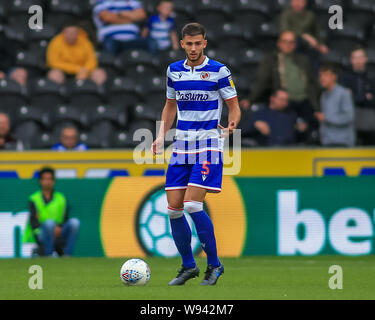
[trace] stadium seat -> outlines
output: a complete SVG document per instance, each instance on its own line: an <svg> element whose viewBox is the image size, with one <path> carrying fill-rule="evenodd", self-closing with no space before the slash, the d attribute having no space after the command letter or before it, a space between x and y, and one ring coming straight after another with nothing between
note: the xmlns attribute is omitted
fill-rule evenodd
<svg viewBox="0 0 375 320"><path fill-rule="evenodd" d="M48 124L48 114L44 112L42 108L35 106L22 106L16 110L15 115L14 124L17 125L24 122L32 121L36 123L41 127L47 128Z"/></svg>
<svg viewBox="0 0 375 320"><path fill-rule="evenodd" d="M110 147L111 139L107 137L100 137L95 134L97 133L87 132L82 132L80 135L80 139L82 143L84 143L91 149L95 149L108 148Z"/></svg>
<svg viewBox="0 0 375 320"><path fill-rule="evenodd" d="M137 92L136 83L132 78L117 77L112 80L110 84L109 83L108 98L109 104L114 105L122 106L126 107L133 106L138 103L141 99Z"/></svg>
<svg viewBox="0 0 375 320"><path fill-rule="evenodd" d="M126 75L127 77L132 79L137 82L143 79L152 77L157 76L160 74L158 68L159 70L159 68L155 66L139 64L140 65L135 65L127 67L126 71Z"/></svg>
<svg viewBox="0 0 375 320"><path fill-rule="evenodd" d="M264 56L262 51L252 48L245 49L239 50L232 55L230 59L230 66L238 72L251 69L252 70L262 61Z"/></svg>
<svg viewBox="0 0 375 320"><path fill-rule="evenodd" d="M344 52L349 50L357 45L364 45L366 40L365 33L362 28L354 24L345 23L344 29L340 30L331 30L328 34L328 40L329 46L338 50L344 51Z"/></svg>
<svg viewBox="0 0 375 320"><path fill-rule="evenodd" d="M132 116L133 114L134 119L141 120L146 120L157 121L161 119L161 115L163 107L163 105L155 103L150 103L149 101L149 104L140 104L136 105L132 111Z"/></svg>
<svg viewBox="0 0 375 320"><path fill-rule="evenodd" d="M101 106L90 107L86 108L86 113L87 123L88 127L92 128L96 126L99 122L104 121L109 121L115 124L118 128L124 129L127 127L129 119L128 118L128 112L127 108L121 106L105 105L99 105Z"/></svg>
<svg viewBox="0 0 375 320"><path fill-rule="evenodd" d="M61 105L65 103L66 93L64 85L60 85L46 78L38 78L30 81L29 84L30 100L32 105L43 107L52 107L57 105Z"/></svg>
<svg viewBox="0 0 375 320"><path fill-rule="evenodd" d="M28 49L31 51L35 51L39 50L39 52L43 52L43 56L40 60L45 60L45 53L48 46L49 41L57 34L57 30L54 25L52 25L44 24L43 29L39 30L30 30L27 34L27 41Z"/></svg>
<svg viewBox="0 0 375 320"><path fill-rule="evenodd" d="M80 107L71 105L60 105L49 109L49 115L50 119L51 129L54 130L58 127L63 127L69 124L73 124L75 126L79 128L83 128L87 127L87 121L85 117L83 112L84 106Z"/></svg>
<svg viewBox="0 0 375 320"><path fill-rule="evenodd" d="M329 9L332 5L339 5L343 7L344 5L344 0L313 0L313 4L312 6L315 11L318 11L318 14L322 13L320 12L325 12L327 13Z"/></svg>
<svg viewBox="0 0 375 320"><path fill-rule="evenodd" d="M15 137L28 144L32 144L31 143L37 134L41 134L39 133L42 132L42 128L38 122L32 120L28 120L23 122L16 125L13 131Z"/></svg>
<svg viewBox="0 0 375 320"><path fill-rule="evenodd" d="M123 74L125 70L123 70L123 68L118 66L115 61L115 57L111 54L107 52L103 51L98 51L97 54L98 63L100 67L106 70L108 78L112 78L120 74Z"/></svg>
<svg viewBox="0 0 375 320"><path fill-rule="evenodd" d="M10 79L6 80L0 80L0 96L1 106L4 107L11 107L15 108L19 107L28 103L28 100L27 89L21 86L16 82Z"/></svg>
<svg viewBox="0 0 375 320"><path fill-rule="evenodd" d="M186 0L174 0L174 11L177 15L176 20L179 17L183 16L188 19L192 19L194 16L194 3L190 2L191 1L187 2Z"/></svg>
<svg viewBox="0 0 375 320"><path fill-rule="evenodd" d="M199 18L202 17L199 15L203 14L207 17L211 14L223 14L223 16L227 18L227 20L231 19L232 10L232 6L231 5L228 1L224 0L197 0L193 3L196 7L195 14L195 19L199 22L200 22ZM203 19L202 23L206 22Z"/></svg>
<svg viewBox="0 0 375 320"><path fill-rule="evenodd" d="M261 50L265 52L270 51L276 48L276 44L278 37L278 25L275 23L263 23L258 27L257 34L256 47Z"/></svg>
<svg viewBox="0 0 375 320"><path fill-rule="evenodd" d="M73 80L67 82L67 94L70 104L78 106L95 105L99 105L105 102L105 91L104 87L96 85L93 81L89 80Z"/></svg>
<svg viewBox="0 0 375 320"><path fill-rule="evenodd" d="M15 48L16 51L21 51L26 49L28 41L27 36L27 31L21 26L15 26L5 25L4 28L4 32L7 38L13 41Z"/></svg>
<svg viewBox="0 0 375 320"><path fill-rule="evenodd" d="M354 10L349 12L345 15L344 29L347 23L353 25L355 25L362 28L366 31L371 25L375 20L375 12L371 11L358 11Z"/></svg>
<svg viewBox="0 0 375 320"><path fill-rule="evenodd" d="M132 148L136 146L136 145L140 143L136 141L133 141L133 138L131 134L127 131L116 131L112 136L111 142L111 146L114 148Z"/></svg>
<svg viewBox="0 0 375 320"><path fill-rule="evenodd" d="M185 54L183 50L176 50L178 51L172 50L168 50L166 51L160 52L158 56L159 64L159 72L163 73L164 75L167 69L167 66L173 62L185 59L186 58Z"/></svg>
<svg viewBox="0 0 375 320"><path fill-rule="evenodd" d="M143 99L146 103L151 104L158 106L164 106L166 98L166 92L165 94L166 86L166 80L165 76L156 76L148 78L141 80L138 84L139 88L139 92L142 93Z"/></svg>
<svg viewBox="0 0 375 320"><path fill-rule="evenodd" d="M135 50L127 50L120 54L116 62L117 65L120 66L126 70L129 66L145 65L153 67L155 67L155 69L158 62L152 54L147 51L134 49Z"/></svg>
<svg viewBox="0 0 375 320"><path fill-rule="evenodd" d="M40 52L28 51L21 51L17 53L16 60L16 66L25 68L28 72L28 78L35 78L44 76L46 74L47 70L44 59L40 59Z"/></svg>
<svg viewBox="0 0 375 320"><path fill-rule="evenodd" d="M44 7L44 0L11 0L6 3L8 3L6 15L7 15L7 20L10 26L13 27L17 26L22 28L25 30L29 30L29 21L31 16L29 13L29 8L34 5L38 5L39 6Z"/></svg>
<svg viewBox="0 0 375 320"><path fill-rule="evenodd" d="M108 119L97 119L97 121L91 126L90 131L91 135L95 136L101 140L103 138L107 138L111 137L116 130L119 129L113 121Z"/></svg>
<svg viewBox="0 0 375 320"><path fill-rule="evenodd" d="M55 0L49 2L48 13L46 19L47 23L52 24L59 30L67 21L75 20L81 17L82 10L79 1L73 0Z"/></svg>
<svg viewBox="0 0 375 320"><path fill-rule="evenodd" d="M142 134L146 132L148 133L152 133L153 137L155 137L156 133L156 126L154 121L148 120L134 120L130 125L129 130L129 134L132 140L134 140L134 135L138 130L142 131L137 133L142 135ZM133 142L137 145L140 141Z"/></svg>
<svg viewBox="0 0 375 320"><path fill-rule="evenodd" d="M208 49L206 52L207 56L211 59L218 61L230 67L232 67L230 64L230 57L233 53L231 49L232 48L226 48L226 50L220 49Z"/></svg>
<svg viewBox="0 0 375 320"><path fill-rule="evenodd" d="M236 0L234 6L234 12L235 20L239 25L243 26L243 28L252 30L263 23L268 22L266 21L270 19L269 14L270 11L267 5L264 1L254 0Z"/></svg>
<svg viewBox="0 0 375 320"><path fill-rule="evenodd" d="M218 49L222 49L231 48L232 52L235 52L244 48L249 47L253 38L253 35L250 29L244 29L242 25L231 23L224 23L220 28L218 32L221 40L218 44Z"/></svg>
<svg viewBox="0 0 375 320"><path fill-rule="evenodd" d="M327 54L323 55L321 59L323 63L324 62L331 62L336 64L340 66L344 66L346 64L345 61L345 53L337 50L333 47L332 49L331 47Z"/></svg>
<svg viewBox="0 0 375 320"><path fill-rule="evenodd" d="M34 136L29 143L31 149L36 150L38 150L51 149L53 145L57 144L59 141L59 137L55 135L53 135L49 132L39 132L34 135Z"/></svg>

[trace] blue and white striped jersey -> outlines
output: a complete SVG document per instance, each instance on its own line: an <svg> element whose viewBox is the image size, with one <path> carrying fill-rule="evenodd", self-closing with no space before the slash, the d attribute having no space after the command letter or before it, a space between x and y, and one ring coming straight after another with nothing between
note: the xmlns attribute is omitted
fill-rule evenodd
<svg viewBox="0 0 375 320"><path fill-rule="evenodd" d="M150 31L150 37L156 41L160 50L163 50L171 47L171 38L170 34L175 28L175 21L174 17L168 17L164 22L157 13L156 15L151 16L148 22L147 26Z"/></svg>
<svg viewBox="0 0 375 320"><path fill-rule="evenodd" d="M223 64L206 57L202 65L192 68L187 65L187 59L173 63L168 67L167 74L167 99L176 99L177 103L177 123L174 147L174 152L183 154L196 153L207 151L223 151L224 141L221 137L221 130L218 126L220 122L223 104L223 100L228 100L236 97L237 93L228 68Z"/></svg>
<svg viewBox="0 0 375 320"><path fill-rule="evenodd" d="M134 23L124 24L112 24L104 23L99 17L100 12L105 11L109 11L113 13L117 13L123 11L133 11L137 9L142 8L142 3L137 0L99 0L95 6L93 10L93 15L94 21L98 30L98 38L100 43L107 37L111 38L125 41L132 40L136 39L140 34L140 30L138 25Z"/></svg>

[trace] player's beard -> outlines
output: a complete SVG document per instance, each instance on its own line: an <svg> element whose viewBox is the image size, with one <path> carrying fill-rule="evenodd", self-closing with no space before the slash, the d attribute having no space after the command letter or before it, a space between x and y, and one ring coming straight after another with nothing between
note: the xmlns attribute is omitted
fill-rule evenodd
<svg viewBox="0 0 375 320"><path fill-rule="evenodd" d="M203 51L201 51L196 57L195 59L192 59L188 53L187 55L187 59L191 62L195 62L199 60L203 55Z"/></svg>

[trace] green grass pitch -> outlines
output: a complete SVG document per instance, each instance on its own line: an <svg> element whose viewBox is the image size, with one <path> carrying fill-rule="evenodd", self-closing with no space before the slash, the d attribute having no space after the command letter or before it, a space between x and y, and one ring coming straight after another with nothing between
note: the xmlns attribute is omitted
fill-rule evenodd
<svg viewBox="0 0 375 320"><path fill-rule="evenodd" d="M180 264L180 259L145 258L151 269L151 280L145 287L128 287L123 285L119 277L120 268L125 259L93 258L72 258L4 259L0 260L0 299L83 299L168 300L178 299L187 300L204 300L299 299L375 299L375 256L352 257L334 256L321 256L317 257L247 257L232 259L226 258L222 259L225 267L225 273L219 280L216 286L208 287L200 287L200 282L203 277L206 266L205 258L197 258L197 262L201 270L200 278L188 281L183 287L170 287L166 284L176 275ZM341 265L343 272L343 290L331 290L328 285L329 279L332 275L328 272L330 265ZM27 272L32 265L40 265L43 270L43 290L31 290L28 286L29 279L32 275Z"/></svg>

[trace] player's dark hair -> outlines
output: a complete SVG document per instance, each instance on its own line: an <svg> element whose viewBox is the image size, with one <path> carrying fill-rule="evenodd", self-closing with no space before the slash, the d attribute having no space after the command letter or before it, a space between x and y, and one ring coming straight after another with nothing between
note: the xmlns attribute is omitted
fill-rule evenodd
<svg viewBox="0 0 375 320"><path fill-rule="evenodd" d="M183 28L181 33L182 35L182 39L186 36L193 36L202 35L205 40L206 36L206 30L204 26L198 23L187 23Z"/></svg>
<svg viewBox="0 0 375 320"><path fill-rule="evenodd" d="M327 63L323 63L319 68L319 71L323 72L327 72L329 71L336 75L338 75L338 68L336 64L332 62L325 62Z"/></svg>
<svg viewBox="0 0 375 320"><path fill-rule="evenodd" d="M44 174L48 173L52 175L55 180L55 170L50 167L43 167L39 172L38 179L41 180Z"/></svg>

